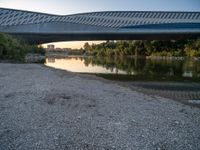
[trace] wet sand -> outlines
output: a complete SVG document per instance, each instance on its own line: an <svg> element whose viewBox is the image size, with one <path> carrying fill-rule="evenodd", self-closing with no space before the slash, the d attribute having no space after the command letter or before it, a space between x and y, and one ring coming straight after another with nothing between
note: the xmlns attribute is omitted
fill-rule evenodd
<svg viewBox="0 0 200 150"><path fill-rule="evenodd" d="M196 150L200 149L200 109L179 103L170 99L164 98L154 95L149 95L111 81L94 76L77 74L65 71L57 70L40 65L32 64L10 64L0 63L0 149L4 150L11 149L23 150L28 149L73 149L71 150L92 149L98 150L109 149L125 150L134 149L148 149L152 150L156 149L189 150L189 149Z"/></svg>
<svg viewBox="0 0 200 150"><path fill-rule="evenodd" d="M188 83L180 82L149 82L151 81L146 82L140 81L141 82L136 81L138 82L123 82L121 83L136 91L141 92L148 95L164 97L184 104L200 108L200 84L198 83L192 82Z"/></svg>

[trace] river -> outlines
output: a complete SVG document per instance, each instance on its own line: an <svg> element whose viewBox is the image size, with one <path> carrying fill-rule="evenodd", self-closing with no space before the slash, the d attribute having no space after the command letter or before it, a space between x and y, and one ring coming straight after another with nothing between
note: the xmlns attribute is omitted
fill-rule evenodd
<svg viewBox="0 0 200 150"><path fill-rule="evenodd" d="M78 73L91 74L115 81L126 86L140 92L151 95L155 95L176 100L183 103L195 106L200 107L200 60L188 59L149 59L139 58L137 59L128 57L124 58L96 57L69 57L60 58L52 57L47 57L45 65L55 68Z"/></svg>
<svg viewBox="0 0 200 150"><path fill-rule="evenodd" d="M66 70L73 72L82 73L96 74L105 78L116 80L147 81L165 81L196 82L200 82L200 61L192 59L178 59L174 60L170 59L149 59L139 58L137 59L128 57L124 58L116 57L118 58L102 57L72 57L58 58L52 57L46 59L46 65L52 67L59 69Z"/></svg>

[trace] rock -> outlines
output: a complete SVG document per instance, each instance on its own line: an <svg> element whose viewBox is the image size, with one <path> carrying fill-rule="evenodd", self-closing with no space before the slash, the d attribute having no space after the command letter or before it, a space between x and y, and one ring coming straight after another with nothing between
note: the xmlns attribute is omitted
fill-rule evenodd
<svg viewBox="0 0 200 150"><path fill-rule="evenodd" d="M189 100L189 103L194 104L200 104L200 100Z"/></svg>
<svg viewBox="0 0 200 150"><path fill-rule="evenodd" d="M45 56L40 54L36 54L30 53L26 55L25 58L25 62L28 63L41 63L45 62Z"/></svg>

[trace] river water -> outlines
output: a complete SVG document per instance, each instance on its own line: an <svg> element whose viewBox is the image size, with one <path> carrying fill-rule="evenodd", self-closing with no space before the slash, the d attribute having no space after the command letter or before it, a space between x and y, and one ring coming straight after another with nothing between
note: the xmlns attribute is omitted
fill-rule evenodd
<svg viewBox="0 0 200 150"><path fill-rule="evenodd" d="M121 84L130 88L136 91L143 92L144 94L155 95L179 101L179 102L190 105L200 107L200 61L192 59L178 59L174 60L168 59L147 59L137 58L139 59L131 58L120 58L98 57L69 57L61 58L51 57L47 57L45 65L58 69L74 72L80 73L93 74L110 80L114 80Z"/></svg>
<svg viewBox="0 0 200 150"><path fill-rule="evenodd" d="M131 58L126 58L94 57L72 57L58 58L52 57L46 59L46 65L52 67L59 69L66 70L73 72L84 73L96 74L105 78L116 80L121 80L144 81L179 81L184 82L188 81L199 82L200 80L200 61L192 59L178 59L174 60L168 59L147 59L137 58L139 59Z"/></svg>

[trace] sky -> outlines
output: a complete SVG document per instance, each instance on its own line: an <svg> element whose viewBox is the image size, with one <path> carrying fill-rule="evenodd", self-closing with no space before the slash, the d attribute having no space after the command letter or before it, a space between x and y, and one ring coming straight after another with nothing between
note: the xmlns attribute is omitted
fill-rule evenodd
<svg viewBox="0 0 200 150"><path fill-rule="evenodd" d="M102 11L137 11L135 10L142 11L196 11L200 12L200 0L0 0L0 7L5 8L12 8L16 9L34 11L47 13L54 14L65 15L70 14L87 12ZM52 43L54 44L58 47L63 47L80 48L83 44L86 41L82 42L70 42Z"/></svg>
<svg viewBox="0 0 200 150"><path fill-rule="evenodd" d="M200 11L200 0L0 0L0 7L13 8L27 10L36 11L55 14L60 14L64 15L69 14L85 12L100 11L128 10L131 11L138 10L149 11L147 10L157 11L161 10L168 11Z"/></svg>

